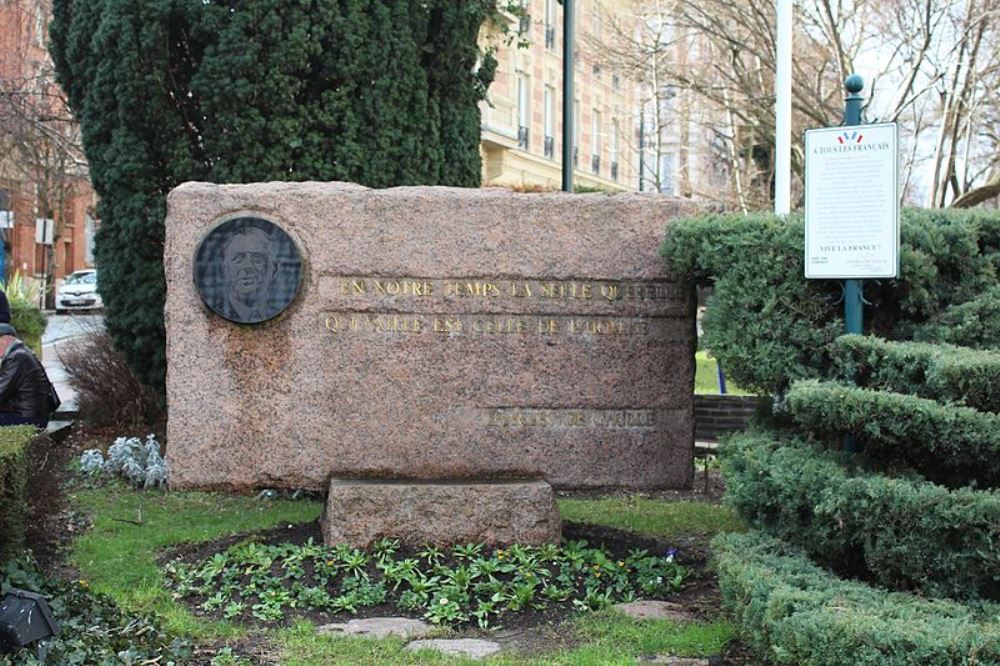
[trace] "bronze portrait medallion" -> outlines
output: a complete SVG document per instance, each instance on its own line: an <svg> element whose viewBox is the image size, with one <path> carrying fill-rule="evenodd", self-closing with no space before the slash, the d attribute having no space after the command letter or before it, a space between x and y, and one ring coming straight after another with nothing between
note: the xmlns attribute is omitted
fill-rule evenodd
<svg viewBox="0 0 1000 666"><path fill-rule="evenodd" d="M260 217L244 216L225 221L210 230L196 250L194 262L194 280L204 302L213 312L230 321L243 324L253 324L269 320L284 311L295 298L302 279L302 261L298 248L293 240L285 231L269 220Z"/></svg>

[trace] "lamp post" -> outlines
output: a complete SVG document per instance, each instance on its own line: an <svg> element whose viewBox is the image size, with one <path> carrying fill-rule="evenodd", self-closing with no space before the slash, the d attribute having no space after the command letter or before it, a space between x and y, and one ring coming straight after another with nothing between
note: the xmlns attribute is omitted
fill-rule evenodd
<svg viewBox="0 0 1000 666"><path fill-rule="evenodd" d="M566 192L573 192L573 186L574 88L574 24L575 0L560 0L564 10L563 23L563 108L562 167L562 190Z"/></svg>

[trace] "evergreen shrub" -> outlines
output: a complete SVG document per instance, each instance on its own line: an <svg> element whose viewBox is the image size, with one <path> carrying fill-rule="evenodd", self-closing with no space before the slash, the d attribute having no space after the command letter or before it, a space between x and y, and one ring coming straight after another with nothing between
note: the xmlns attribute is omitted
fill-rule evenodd
<svg viewBox="0 0 1000 666"><path fill-rule="evenodd" d="M1000 353L932 343L887 341L873 336L848 335L837 338L831 350L838 376L862 387L916 395L941 401L965 404L980 411L998 413L1000 407Z"/></svg>
<svg viewBox="0 0 1000 666"><path fill-rule="evenodd" d="M704 320L705 344L719 360L732 380L745 389L766 393L783 393L795 379L826 377L831 366L830 345L843 331L841 288L837 280L805 280L803 263L804 223L801 213L782 218L770 214L738 215L709 214L670 223L662 252L677 278L696 285L715 285ZM889 338L904 339L932 325L945 328L959 325L952 305L970 302L997 286L1000 261L1000 212L905 209L901 216L901 279L865 282L865 297L872 305L865 310L867 332Z"/></svg>
<svg viewBox="0 0 1000 666"><path fill-rule="evenodd" d="M879 461L909 464L925 476L939 482L960 486L974 483L993 488L1000 482L1000 416L960 406L942 405L932 400L903 394L858 388L831 382L804 380L792 385L786 397L788 407L797 424L821 434L854 434L862 441L867 455Z"/></svg>
<svg viewBox="0 0 1000 666"><path fill-rule="evenodd" d="M953 601L925 599L915 595L881 590L856 581L843 580L814 564L801 550L756 531L740 534L722 534L711 542L725 604L742 630L741 636L774 665L851 666L968 666L1000 663L1000 630L996 622L1000 608L991 604L962 605Z"/></svg>
<svg viewBox="0 0 1000 666"><path fill-rule="evenodd" d="M184 0L54 0L50 47L58 78L80 123L92 181L100 199L96 251L109 334L143 381L162 392L165 377L163 240L166 193L181 183L192 180L225 183L265 181L349 181L372 187L434 184L473 187L480 185L480 103L495 72L496 59L480 50L477 40L481 24L496 11L494 0L319 0L307 3L282 0L235 0L227 2L192 2Z"/></svg>
<svg viewBox="0 0 1000 666"><path fill-rule="evenodd" d="M28 473L28 446L38 432L34 426L0 426L0 565L23 546L27 505L26 489Z"/></svg>
<svg viewBox="0 0 1000 666"><path fill-rule="evenodd" d="M994 287L972 300L949 307L935 320L919 328L915 333L916 339L942 342L977 348L1000 350L1000 287ZM1000 267L996 270L1000 275Z"/></svg>
<svg viewBox="0 0 1000 666"><path fill-rule="evenodd" d="M903 591L915 590L934 597L999 599L1000 593L1000 499L995 492L967 489L950 490L917 477L892 477L849 467L842 454L822 452L799 438L769 431L752 431L729 438L719 450L727 486L727 499L750 523L783 540L801 547L820 563L834 568L843 574L869 578L882 586Z"/></svg>

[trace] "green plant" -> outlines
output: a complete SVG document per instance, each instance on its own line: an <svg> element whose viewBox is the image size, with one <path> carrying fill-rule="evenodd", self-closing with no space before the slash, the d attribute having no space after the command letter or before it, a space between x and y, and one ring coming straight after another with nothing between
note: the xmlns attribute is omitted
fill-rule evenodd
<svg viewBox="0 0 1000 666"><path fill-rule="evenodd" d="M940 404L932 400L903 394L857 388L836 383L805 380L793 384L786 397L787 405L796 423L819 434L854 434L863 444L868 457L878 462L912 466L928 478L953 486L964 486L974 483L991 488L1000 483L1000 415L984 413L965 407Z"/></svg>
<svg viewBox="0 0 1000 666"><path fill-rule="evenodd" d="M919 340L937 341L958 345L986 349L1000 349L1000 287L995 286L984 293L969 301L953 305L944 310L938 317L917 329L914 336Z"/></svg>
<svg viewBox="0 0 1000 666"><path fill-rule="evenodd" d="M58 636L48 640L49 662L68 665L163 663L185 663L192 654L190 643L165 631L160 620L150 614L124 612L110 598L92 591L85 580L70 582L42 575L33 562L27 559L11 559L0 571L0 593L12 587L40 593L45 597L60 630ZM0 666L34 663L32 648L26 648L9 655L0 654Z"/></svg>
<svg viewBox="0 0 1000 666"><path fill-rule="evenodd" d="M479 102L493 78L497 60L477 45L480 26L495 10L495 3L487 0L409 2L377 0L361 3L291 3L280 0L247 0L238 4L210 2L180 3L167 0L122 3L115 0L55 0L50 49L59 80L80 123L92 181L100 197L96 253L109 333L141 380L162 392L165 372L163 242L167 192L184 182L349 181L372 187L429 184L475 187L481 183Z"/></svg>
<svg viewBox="0 0 1000 666"><path fill-rule="evenodd" d="M1000 609L997 605L963 605L950 601L925 599L916 595L885 591L859 582L842 580L816 565L800 550L756 531L743 534L724 534L713 539L712 546L724 602L741 628L741 637L753 646L761 657L776 665L855 666L944 666L994 664L1000 662L1000 632L995 621Z"/></svg>
<svg viewBox="0 0 1000 666"><path fill-rule="evenodd" d="M27 280L16 270L5 284L0 285L6 296L10 307L11 323L18 332L18 337L24 341L40 359L42 353L41 339L47 326L47 320L38 307L40 290L36 282Z"/></svg>
<svg viewBox="0 0 1000 666"><path fill-rule="evenodd" d="M483 544L458 545L448 551L428 546L411 558L380 542L372 549L373 555L345 546L326 547L311 543L270 545L250 541L240 543L197 564L169 563L163 568L176 598L206 597L201 608L235 618L246 614L265 622L282 619L290 609L323 610L347 613L389 602L406 611L418 612L433 623L451 625L474 621L484 628L508 613L544 609L557 604L597 610L617 601L634 599L641 595L660 599L678 591L688 571L675 561L676 550L657 556L640 550L619 561L583 542L531 547L516 544L495 550L489 557Z"/></svg>
<svg viewBox="0 0 1000 666"><path fill-rule="evenodd" d="M837 338L832 348L832 356L835 363L835 374L862 387L911 394L943 401L966 405L984 412L1000 412L1000 391L995 390L1000 383L1000 353L977 350L938 343L902 342L887 341L873 336L848 335Z"/></svg>
<svg viewBox="0 0 1000 666"><path fill-rule="evenodd" d="M895 478L850 466L842 454L819 451L799 437L767 431L751 431L725 440L720 452L727 488L727 499L753 526L762 528L779 538L802 547L819 562L845 573L868 577L886 587L901 590L918 590L929 596L999 599L1000 591L1000 496L991 491L950 490L917 478Z"/></svg>
<svg viewBox="0 0 1000 666"><path fill-rule="evenodd" d="M703 321L705 346L719 359L729 378L744 389L764 393L781 393L796 379L825 377L831 368L830 345L843 331L839 285L834 281L805 280L803 273L804 224L799 213L782 218L771 215L708 215L670 222L662 254L676 277L689 283L715 286ZM970 301L997 285L1000 214L988 211L905 210L901 214L901 278L880 283L867 281L865 296L872 304L865 321L868 332L901 339L928 322L937 321L949 306Z"/></svg>
<svg viewBox="0 0 1000 666"><path fill-rule="evenodd" d="M18 426L14 427L0 427L0 565L23 545L27 505L28 457L30 444L37 434L37 430L32 426Z"/></svg>

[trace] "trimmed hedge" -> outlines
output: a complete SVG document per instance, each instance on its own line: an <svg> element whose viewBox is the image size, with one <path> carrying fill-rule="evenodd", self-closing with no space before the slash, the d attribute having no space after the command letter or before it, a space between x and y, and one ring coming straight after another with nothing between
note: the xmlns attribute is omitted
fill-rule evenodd
<svg viewBox="0 0 1000 666"><path fill-rule="evenodd" d="M868 456L879 461L902 462L912 466L929 478L952 485L962 486L974 481L993 488L1000 482L1000 416L981 412L966 407L942 405L932 400L902 394L851 387L836 383L806 380L794 384L787 395L787 405L794 419L802 426L820 434L852 433L863 442Z"/></svg>
<svg viewBox="0 0 1000 666"><path fill-rule="evenodd" d="M838 338L831 349L838 375L863 387L916 395L941 401L963 403L980 411L1000 413L1000 353L939 344L915 342L893 342L870 336L846 335Z"/></svg>
<svg viewBox="0 0 1000 666"><path fill-rule="evenodd" d="M840 454L819 451L799 438L766 431L750 431L725 440L719 451L727 487L727 500L752 524L807 550L814 558L847 574L868 577L890 589L919 590L930 596L946 596L959 599L979 597L994 600L1000 598L1000 497L995 492L966 489L950 490L918 478L896 478L846 468L847 460Z"/></svg>
<svg viewBox="0 0 1000 666"><path fill-rule="evenodd" d="M829 346L843 331L840 282L833 280L805 280L803 264L804 228L801 213L782 218L765 214L747 215L706 215L670 223L662 252L678 280L715 287L704 321L704 344L714 353L732 380L744 389L766 393L781 393L796 379L825 377L831 365ZM905 209L901 216L901 279L865 282L865 297L873 306L865 310L867 331L890 338L909 338L915 329L932 321L946 327L954 324L949 306L969 301L998 286L997 268L1000 264L1000 212Z"/></svg>
<svg viewBox="0 0 1000 666"><path fill-rule="evenodd" d="M776 665L853 666L937 666L1000 664L1000 629L995 620L1000 609L992 605L967 606L944 600L929 600L905 593L888 592L853 581L843 581L815 565L799 550L755 531L743 534L722 534L712 542L724 602L742 629L742 636L763 658Z"/></svg>
<svg viewBox="0 0 1000 666"><path fill-rule="evenodd" d="M0 428L0 564L23 546L26 515L27 511L26 498L26 488L28 473L28 445L38 431L32 426L13 426Z"/></svg>
<svg viewBox="0 0 1000 666"><path fill-rule="evenodd" d="M1000 287L995 287L970 301L949 307L934 321L921 327L916 331L915 336L918 340L936 341L971 347L986 349L1000 349ZM1000 263L997 271L1000 273Z"/></svg>

